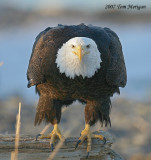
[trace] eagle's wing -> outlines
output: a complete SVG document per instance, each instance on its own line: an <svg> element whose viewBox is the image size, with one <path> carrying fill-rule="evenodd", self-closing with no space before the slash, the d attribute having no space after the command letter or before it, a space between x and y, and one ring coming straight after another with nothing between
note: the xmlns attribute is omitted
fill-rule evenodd
<svg viewBox="0 0 151 160"><path fill-rule="evenodd" d="M104 28L104 29L110 38L111 41L109 45L109 54L108 59L109 57L109 63L107 67L106 79L108 84L113 85L120 87L124 87L126 84L127 80L127 76L125 63L123 54L122 49L122 47L118 37L113 31L108 28Z"/></svg>
<svg viewBox="0 0 151 160"><path fill-rule="evenodd" d="M28 68L27 72L28 86L29 87L34 86L32 85L37 85L37 84L45 82L45 78L44 71L45 68L43 64L47 62L45 54L47 54L47 48L48 48L46 43L48 42L44 42L43 38L46 33L52 28L48 27L37 36L35 42L33 46L32 53L30 59Z"/></svg>

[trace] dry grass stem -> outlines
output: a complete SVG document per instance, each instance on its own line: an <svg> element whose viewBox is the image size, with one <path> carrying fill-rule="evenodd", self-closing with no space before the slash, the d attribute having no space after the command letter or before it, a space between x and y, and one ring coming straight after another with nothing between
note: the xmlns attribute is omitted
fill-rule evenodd
<svg viewBox="0 0 151 160"><path fill-rule="evenodd" d="M54 150L50 156L49 156L48 160L52 160L55 156L59 150L62 146L65 140L70 134L74 128L76 128L79 124L80 123L75 123L77 124L71 127L73 128L69 128L71 129L67 131L64 135L65 139L64 137L56 146Z"/></svg>
<svg viewBox="0 0 151 160"><path fill-rule="evenodd" d="M44 134L48 129L51 125L50 123L48 124L47 124L44 128L40 133L40 134Z"/></svg>
<svg viewBox="0 0 151 160"><path fill-rule="evenodd" d="M15 160L15 151L12 151L11 154L11 160Z"/></svg>
<svg viewBox="0 0 151 160"><path fill-rule="evenodd" d="M52 160L55 156L59 150L62 146L65 140L65 138L62 138L61 140L56 146L54 150L50 156L49 156L48 160ZM69 136L69 132L67 132L66 134L65 132L65 137L68 137Z"/></svg>
<svg viewBox="0 0 151 160"><path fill-rule="evenodd" d="M19 111L16 117L16 129L15 144L15 151L11 153L11 160L18 160L18 149L19 145L20 133L20 123L21 125L20 121L21 115L20 117L21 109L21 102L19 102Z"/></svg>

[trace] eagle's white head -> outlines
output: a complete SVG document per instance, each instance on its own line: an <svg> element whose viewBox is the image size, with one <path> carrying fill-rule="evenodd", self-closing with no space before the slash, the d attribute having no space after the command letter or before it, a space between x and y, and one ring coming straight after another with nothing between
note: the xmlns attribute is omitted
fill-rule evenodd
<svg viewBox="0 0 151 160"><path fill-rule="evenodd" d="M100 67L101 59L101 54L98 49L96 44L92 39L84 37L76 37L69 40L65 43L63 45L58 51L56 61L58 69L59 67L60 73L65 73L66 76L71 78L74 79L75 77L76 76L80 76L80 74L83 78L87 77L89 78L93 76L97 71Z"/></svg>

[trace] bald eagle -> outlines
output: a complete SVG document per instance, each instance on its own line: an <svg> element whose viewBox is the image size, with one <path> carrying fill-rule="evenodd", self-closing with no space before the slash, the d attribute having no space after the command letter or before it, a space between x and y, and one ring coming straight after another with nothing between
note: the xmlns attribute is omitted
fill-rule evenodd
<svg viewBox="0 0 151 160"><path fill-rule="evenodd" d="M87 138L88 143L87 146L87 152L89 153L91 146L91 138L99 138L105 142L105 138L101 135L95 135L91 133L90 126L94 125L98 121L99 121L106 126L111 124L109 115L111 106L111 102L110 98L115 93L120 93L119 87L125 87L127 80L126 68L122 51L122 47L117 34L108 28L103 28L91 25L79 24L81 25L59 25L56 27L51 27L47 28L38 35L34 44L27 72L28 87L35 86L40 97L35 118L35 125L40 123L44 120L54 126L54 128L50 135L52 150L56 137L63 138L58 126L61 118L61 112L62 106L66 105L67 106L71 104L76 100L86 104L85 109L85 129L81 132L81 136L78 141L76 147L80 144Z"/></svg>

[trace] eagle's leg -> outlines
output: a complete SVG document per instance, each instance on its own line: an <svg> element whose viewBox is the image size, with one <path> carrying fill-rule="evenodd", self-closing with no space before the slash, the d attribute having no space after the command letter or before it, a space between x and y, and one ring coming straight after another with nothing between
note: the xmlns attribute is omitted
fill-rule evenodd
<svg viewBox="0 0 151 160"><path fill-rule="evenodd" d="M105 105L110 103L103 103L107 101L90 101L88 102L87 103L87 104L85 108L85 119L86 125L85 123L85 128L81 133L81 135L77 143L75 148L77 148L80 143L81 145L86 138L87 140L87 158L88 158L90 150L91 150L91 146L92 138L97 138L103 141L105 145L106 141L106 138L101 135L96 135L91 132L90 127L90 126L94 125L99 119L102 123L104 119L105 120L110 122L109 117L108 118L109 114L109 112L108 111L110 107L107 106L109 105ZM103 107L105 107L107 111L105 112L103 112Z"/></svg>
<svg viewBox="0 0 151 160"><path fill-rule="evenodd" d="M35 118L35 125L38 124L40 124L44 119L47 123L51 123L54 127L52 131L49 135L39 134L36 136L36 140L39 137L41 139L49 138L50 140L50 145L53 151L53 147L56 140L58 137L61 140L63 137L58 126L58 125L60 122L61 116L61 112L62 102L59 100L55 100L50 98L49 95L47 95L42 93L41 92L39 101Z"/></svg>

